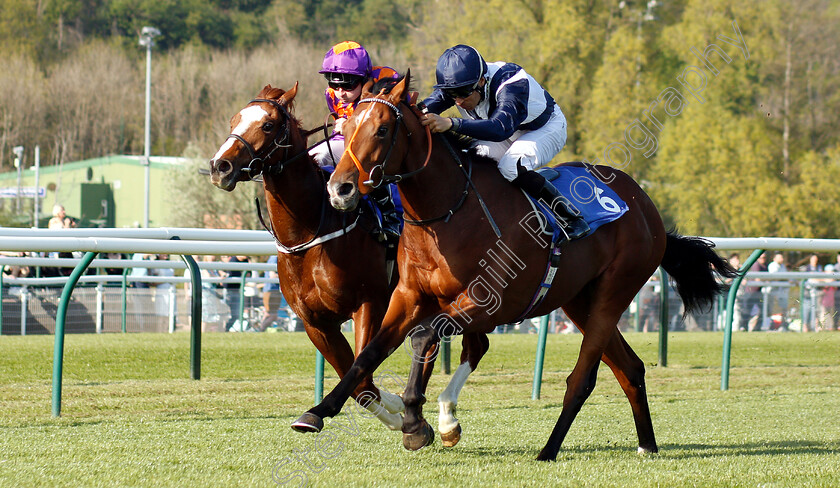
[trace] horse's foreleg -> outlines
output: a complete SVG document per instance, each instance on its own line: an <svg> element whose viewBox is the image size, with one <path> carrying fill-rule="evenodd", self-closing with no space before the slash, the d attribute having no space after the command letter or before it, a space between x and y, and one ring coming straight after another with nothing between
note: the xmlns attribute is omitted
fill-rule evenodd
<svg viewBox="0 0 840 488"><path fill-rule="evenodd" d="M462 429L459 422L455 415L459 395L469 376L476 369L479 362L489 348L489 339L485 333L473 333L464 335L460 366L456 370L447 386L437 399L440 407L438 428L444 447L452 447L460 441Z"/></svg>
<svg viewBox="0 0 840 488"><path fill-rule="evenodd" d="M404 410L404 404L399 396L376 387L371 377L366 377L353 393L358 402L358 396L364 392L371 392L374 397L365 407L370 411L391 430L400 430L402 425L402 417L398 414ZM355 350L359 353L369 344L379 328L385 313L383 306L368 301L360 307L353 316L355 327Z"/></svg>
<svg viewBox="0 0 840 488"><path fill-rule="evenodd" d="M434 355L430 354L431 349L439 350L436 346L439 340L437 331L430 325L428 321L424 321L413 329L409 335L412 352L412 364L403 397L405 404L405 417L403 425L403 443L405 448L411 450L417 450L432 443L434 439L434 432L422 415L422 407L426 400L424 393L426 384L424 380L427 362L434 359Z"/></svg>
<svg viewBox="0 0 840 488"><path fill-rule="evenodd" d="M353 364L354 357L352 348L338 326L326 328L318 328L305 323L305 329L309 338L319 351L335 370L340 378L345 378ZM361 405L368 410L381 421L391 430L400 430L402 423L401 415L388 411L380 406L379 399L385 395L374 385L369 375L360 380L359 384L353 389L351 396ZM397 402L392 401L388 402L392 405L398 403L401 408L402 403L396 395L390 395L397 398Z"/></svg>
<svg viewBox="0 0 840 488"><path fill-rule="evenodd" d="M339 382L321 403L308 411L292 424L293 429L303 432L319 432L323 427L323 419L337 415L347 400L364 378L369 377L384 360L402 343L408 332L407 325L410 321L404 312L405 308L400 304L394 306L394 296L392 296L392 312L390 308L382 327L370 342L357 356L353 364Z"/></svg>
<svg viewBox="0 0 840 488"><path fill-rule="evenodd" d="M613 338L608 345L604 355L604 360L614 373L627 397L631 405L639 442L638 453L653 453L658 452L646 393L644 364L616 329Z"/></svg>

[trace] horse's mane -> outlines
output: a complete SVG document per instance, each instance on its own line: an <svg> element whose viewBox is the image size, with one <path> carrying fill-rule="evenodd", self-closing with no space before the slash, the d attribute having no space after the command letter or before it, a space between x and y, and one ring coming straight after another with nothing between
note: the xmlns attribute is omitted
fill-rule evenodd
<svg viewBox="0 0 840 488"><path fill-rule="evenodd" d="M405 76L401 76L398 78L384 78L377 81L373 84L370 90L371 94L377 95L384 90L384 94L390 93L393 88L405 78ZM410 82L411 84L411 80L409 80L406 87L406 93L410 93L411 89Z"/></svg>

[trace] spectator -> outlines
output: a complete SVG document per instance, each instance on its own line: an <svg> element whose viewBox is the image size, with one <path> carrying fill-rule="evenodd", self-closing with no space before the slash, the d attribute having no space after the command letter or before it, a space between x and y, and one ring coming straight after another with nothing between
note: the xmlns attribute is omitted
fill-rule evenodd
<svg viewBox="0 0 840 488"><path fill-rule="evenodd" d="M53 208L52 215L53 215L48 224L48 228L52 230L56 229L71 228L76 227L75 221L69 217L67 217L65 209L62 205L56 204Z"/></svg>
<svg viewBox="0 0 840 488"><path fill-rule="evenodd" d="M225 291L224 299L230 310L230 316L225 325L225 332L229 331L240 318L241 297L240 297L242 270L221 270L219 273L222 278L234 278L233 282L227 282L222 285ZM237 263L248 262L248 256L223 256L222 261L226 263Z"/></svg>
<svg viewBox="0 0 840 488"><path fill-rule="evenodd" d="M732 330L746 330L746 322L744 322L743 303L744 288L739 286L734 304ZM731 253L728 259L730 265L736 270L740 270L741 265L739 253ZM733 279L727 279L726 284L731 286Z"/></svg>
<svg viewBox="0 0 840 488"><path fill-rule="evenodd" d="M775 326L771 323L768 329L773 330L780 328L786 328L789 299L789 288L784 286L778 286L776 287L770 287L771 306L771 313L775 307L780 309L781 321L779 325ZM773 260L768 266L768 272L773 273L786 272L787 270L785 263L784 255L780 253L775 253Z"/></svg>
<svg viewBox="0 0 840 488"><path fill-rule="evenodd" d="M643 288L639 291L639 306L641 315L640 319L643 332L652 332L658 330L660 307L661 298L660 300L661 285L658 274L654 274Z"/></svg>
<svg viewBox="0 0 840 488"><path fill-rule="evenodd" d="M278 309L282 301L282 297L279 285L279 278L276 270L265 272L265 278L272 280L264 284L262 298L265 312L261 323L259 331L264 331L277 319ZM278 256L274 255L267 260L267 263L276 265Z"/></svg>
<svg viewBox="0 0 840 488"><path fill-rule="evenodd" d="M53 230L77 227L75 221L66 215L65 207L59 204L55 204L52 212L53 216L48 223L48 229ZM50 253L50 257L61 258L73 258L73 252L66 252ZM58 268L58 275L69 276L72 272L72 268Z"/></svg>
<svg viewBox="0 0 840 488"><path fill-rule="evenodd" d="M151 295L148 282L131 280L130 285L133 289L130 295L132 299L132 308L140 329L140 331L146 331L147 314L151 313ZM133 279L149 277L149 270L145 267L132 267L129 276ZM149 260L152 255L141 253L135 253L130 260L138 262Z"/></svg>
<svg viewBox="0 0 840 488"><path fill-rule="evenodd" d="M745 286L744 293L743 305L741 310L742 314L741 327L750 331L761 330L763 322L763 297L761 288L757 286ZM762 253L754 264L750 267L749 272L767 272L768 268L766 261L766 253Z"/></svg>
<svg viewBox="0 0 840 488"><path fill-rule="evenodd" d="M170 303L172 295L171 290L176 286L172 283L158 283L155 287L154 301L155 307L155 314L159 317L169 317ZM157 268L152 271L153 275L161 277L175 277L174 269L170 268ZM155 256L151 255L153 260L164 261L169 261L169 254L159 254Z"/></svg>
<svg viewBox="0 0 840 488"><path fill-rule="evenodd" d="M818 326L823 330L835 330L836 298L837 287L830 286L824 288L820 302L819 313L819 322ZM824 269L824 273L834 273L835 267L831 264L827 264ZM829 278L824 281L829 282L834 281L834 278Z"/></svg>
<svg viewBox="0 0 840 488"><path fill-rule="evenodd" d="M210 331L211 324L220 322L222 308L221 303L221 299L218 293L219 284L209 281L220 276L218 270L201 268L200 273L202 281L202 307L201 311L202 317L202 331ZM187 300L191 300L192 296L192 283L188 281L185 285L185 293ZM211 263L215 261L215 255L206 255L201 258L202 263ZM184 277L191 278L190 270L186 269L184 273Z"/></svg>
<svg viewBox="0 0 840 488"><path fill-rule="evenodd" d="M820 301L822 292L814 286L814 280L809 280L803 284L806 288L804 294L804 298L801 307L802 331L806 332L810 330L815 330L815 322L816 318L814 313L817 305ZM823 267L819 265L819 257L815 254L810 254L808 264L802 267L800 271L809 272L821 272Z"/></svg>

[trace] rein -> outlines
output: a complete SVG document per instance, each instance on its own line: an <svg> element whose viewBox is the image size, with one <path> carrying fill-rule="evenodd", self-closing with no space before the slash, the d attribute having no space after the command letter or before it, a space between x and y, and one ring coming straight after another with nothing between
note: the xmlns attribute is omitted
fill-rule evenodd
<svg viewBox="0 0 840 488"><path fill-rule="evenodd" d="M286 118L284 125L285 130L281 140L278 133L273 141L273 145L265 155L258 156L253 145L237 134L230 133L227 139L234 139L242 143L249 153L251 160L247 166L240 171L248 173L249 179L254 180L266 174L271 175L282 173L285 166L308 154L309 150L328 139L328 136L309 146L303 151L289 158L285 157L277 165L271 165L270 160L276 151L282 147L285 151L284 156L288 156L290 132L289 122L292 118L286 108L275 100L269 99L252 99L248 104L263 102L268 103L278 109ZM305 138L322 130L326 133L329 123L307 131L302 131ZM255 167L259 162L259 168Z"/></svg>
<svg viewBox="0 0 840 488"><path fill-rule="evenodd" d="M357 124L354 133L346 145L345 152L350 156L360 173L369 177L362 183L373 188L377 188L383 184L388 183L398 183L404 179L412 177L422 171L427 167L430 160L432 149L432 139L430 129L426 125L426 130L428 145L426 158L422 166L415 170L401 174L389 175L385 173L385 166L388 162L396 143L398 131L395 129L392 134L391 143L382 163L375 165L369 173L363 169L361 163L352 150L352 144L362 124ZM377 103L383 104L389 108L394 112L397 119L397 125L401 123L406 128L407 136L411 137L412 133L410 132L405 124L402 113L397 106L386 100L375 98L367 98L359 101L358 104L367 103L373 104L366 110L369 111ZM374 174L378 171L379 176L378 181L374 181Z"/></svg>
<svg viewBox="0 0 840 488"><path fill-rule="evenodd" d="M272 141L273 146L265 146L269 149L265 155L258 155L253 145L237 134L230 133L227 139L233 138L243 144L249 153L251 160L246 167L241 170L249 175L249 179L253 179L255 175L261 175L264 171L264 162L272 157L275 151L281 148L287 153L291 145L289 144L290 132L289 121L291 120L291 116L285 108L280 103L275 100L267 99L252 99L248 104L263 102L271 104L286 117L282 139L281 140L279 131Z"/></svg>
<svg viewBox="0 0 840 488"><path fill-rule="evenodd" d="M276 165L264 164L270 161L275 152L280 148L284 149L284 156L288 156L288 150L292 147L289 143L291 131L290 127L291 115L281 104L274 100L268 99L253 99L247 104L262 102L269 103L285 116L283 137L279 139L279 132L273 141L273 145L264 156L258 156L252 145L238 134L229 134L228 139L232 138L242 143L248 151L251 159L247 167L241 170L247 173L251 180L264 175L280 174L287 165L308 154L309 150L324 141L319 141L291 158L284 158ZM326 220L326 198L322 197L319 224L312 238L307 242L289 247L283 244L272 227L263 218L258 199L255 199L258 219L262 225L273 237L278 251L287 254L297 253L311 248L350 232L358 224L359 215L354 222L332 233L321 236L321 232ZM326 132L327 124L303 133L307 137L313 133L323 130ZM326 191L326 183L321 172L319 171L323 185L321 185L323 195ZM260 166L258 170L254 167L258 162Z"/></svg>
<svg viewBox="0 0 840 488"><path fill-rule="evenodd" d="M396 183L420 173L428 166L432 151L432 138L429 126L426 126L428 145L426 159L421 167L407 173L392 175L385 174L384 168L396 143L397 130L394 130L390 146L382 163L374 166L369 173L365 172L359 160L352 150L351 145L357 134L361 124L357 124L355 131L347 145L345 150L351 157L361 174L367 174L369 179L363 183L375 188L384 183ZM469 165L469 169L465 168L461 159L445 138L442 139L447 149L462 171L466 180L466 186L458 202L444 214L434 218L418 220L404 219L405 223L412 225L424 225L442 220L448 222L454 213L464 205L470 188L474 191L481 207L493 229L497 237L501 238L501 232L484 201L471 179L472 165ZM369 98L360 100L359 104L367 102L373 104L368 109L372 108L374 103L380 103L388 107L394 112L397 119L397 124L402 123L407 132L407 136L411 138L411 133L406 125L401 112L398 107L389 101L377 98ZM380 173L379 181L374 183L372 174L378 169ZM417 115L421 109L414 104L407 106Z"/></svg>

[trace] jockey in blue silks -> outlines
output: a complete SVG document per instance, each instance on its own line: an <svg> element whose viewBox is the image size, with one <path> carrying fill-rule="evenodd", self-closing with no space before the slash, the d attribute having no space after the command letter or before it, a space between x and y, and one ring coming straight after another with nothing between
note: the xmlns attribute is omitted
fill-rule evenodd
<svg viewBox="0 0 840 488"><path fill-rule="evenodd" d="M567 133L565 116L550 94L519 65L502 62L486 63L475 48L465 45L457 45L446 50L437 61L435 91L423 102L429 110L422 123L435 132L450 131L474 138L473 146L478 154L498 161L498 169L504 177L533 197L548 204L566 224L566 231L570 239L580 238L589 233L589 226L564 196L541 175L534 170L546 165L565 145ZM437 115L455 104L463 118L445 118Z"/></svg>

